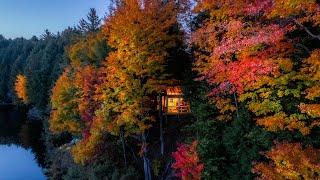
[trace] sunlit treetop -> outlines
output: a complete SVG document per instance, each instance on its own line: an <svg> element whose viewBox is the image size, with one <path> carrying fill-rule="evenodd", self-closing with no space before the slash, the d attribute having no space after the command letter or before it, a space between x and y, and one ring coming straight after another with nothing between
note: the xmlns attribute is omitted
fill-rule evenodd
<svg viewBox="0 0 320 180"><path fill-rule="evenodd" d="M101 31L100 31L96 33L92 33L88 35L84 38L79 38L79 40L74 44L68 48L68 53L71 63L72 66L76 67L90 65L99 66L101 63L105 58L109 50L109 48L107 45L106 40L103 35Z"/></svg>

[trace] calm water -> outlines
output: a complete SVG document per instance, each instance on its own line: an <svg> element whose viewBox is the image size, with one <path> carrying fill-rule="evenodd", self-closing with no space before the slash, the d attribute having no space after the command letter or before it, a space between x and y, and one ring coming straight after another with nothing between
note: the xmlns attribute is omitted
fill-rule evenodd
<svg viewBox="0 0 320 180"><path fill-rule="evenodd" d="M18 111L17 110L3 111L0 110L0 180L21 180L29 179L32 180L39 180L46 179L43 172L44 162L44 148L43 143L41 139L41 133L42 127L41 122L31 122L26 120L25 114Z"/></svg>

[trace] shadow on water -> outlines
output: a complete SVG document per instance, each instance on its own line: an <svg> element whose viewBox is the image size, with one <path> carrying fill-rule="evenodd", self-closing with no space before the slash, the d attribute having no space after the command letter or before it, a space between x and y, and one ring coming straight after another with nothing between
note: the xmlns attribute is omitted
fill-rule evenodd
<svg viewBox="0 0 320 180"><path fill-rule="evenodd" d="M44 168L45 166L45 147L43 141L41 137L42 133L42 121L28 121L25 115L27 114L16 108L8 110L0 110L0 145L15 145L31 151L34 155L37 163L39 167Z"/></svg>

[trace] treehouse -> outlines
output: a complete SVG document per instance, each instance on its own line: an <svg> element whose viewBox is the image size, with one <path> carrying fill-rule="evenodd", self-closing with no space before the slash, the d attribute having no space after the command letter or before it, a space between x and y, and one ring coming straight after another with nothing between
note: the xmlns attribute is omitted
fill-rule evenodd
<svg viewBox="0 0 320 180"><path fill-rule="evenodd" d="M165 91L159 98L161 99L160 107L164 115L186 115L191 113L190 108L190 104L184 100L182 90L180 86L170 86L172 87L167 87Z"/></svg>

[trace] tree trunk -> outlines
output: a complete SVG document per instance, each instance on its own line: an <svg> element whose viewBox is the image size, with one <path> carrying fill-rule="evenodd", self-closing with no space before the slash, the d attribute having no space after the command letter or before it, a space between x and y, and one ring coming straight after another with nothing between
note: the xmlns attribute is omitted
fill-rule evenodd
<svg viewBox="0 0 320 180"><path fill-rule="evenodd" d="M147 146L145 134L143 132L142 136L143 148L142 146L143 150L143 154L144 170L144 174L145 180L152 180L151 173L150 161L147 157Z"/></svg>
<svg viewBox="0 0 320 180"><path fill-rule="evenodd" d="M235 103L236 109L236 113L238 121L239 119L238 105L237 100L236 93L233 93Z"/></svg>
<svg viewBox="0 0 320 180"><path fill-rule="evenodd" d="M125 165L125 168L127 168L127 163L126 152L125 143L124 132L123 128L121 128L120 137L122 142L123 154L124 161Z"/></svg>
<svg viewBox="0 0 320 180"><path fill-rule="evenodd" d="M159 114L160 130L160 149L161 155L164 155L164 143L163 128L163 121L162 106L162 97L163 96L159 95L160 100L159 101Z"/></svg>

